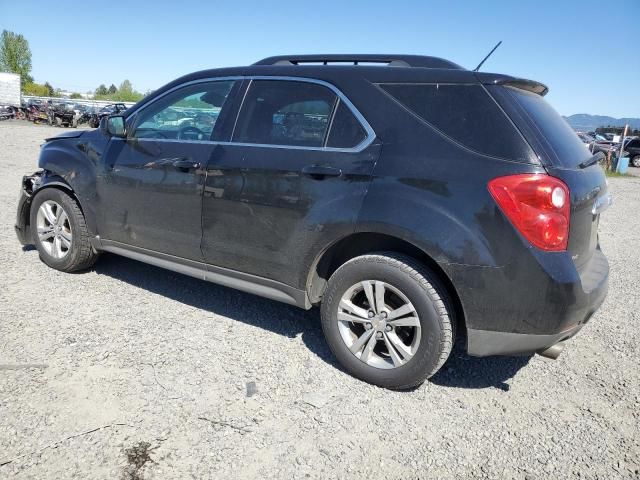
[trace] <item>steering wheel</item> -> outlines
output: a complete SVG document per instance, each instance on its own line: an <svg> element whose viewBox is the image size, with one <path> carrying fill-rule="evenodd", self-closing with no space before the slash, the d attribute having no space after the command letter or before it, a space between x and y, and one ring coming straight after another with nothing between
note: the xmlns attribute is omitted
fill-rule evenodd
<svg viewBox="0 0 640 480"><path fill-rule="evenodd" d="M204 140L204 135L203 131L193 126L188 126L181 128L178 132L177 138L187 140Z"/></svg>

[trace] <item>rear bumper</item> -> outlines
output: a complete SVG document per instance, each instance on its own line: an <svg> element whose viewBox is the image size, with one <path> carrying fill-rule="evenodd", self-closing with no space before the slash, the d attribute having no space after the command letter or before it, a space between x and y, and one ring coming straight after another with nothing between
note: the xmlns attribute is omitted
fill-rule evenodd
<svg viewBox="0 0 640 480"><path fill-rule="evenodd" d="M520 355L538 352L567 339L575 335L582 328L581 324L575 326L568 330L557 334L547 335L523 334L469 329L467 332L468 337L467 342L467 348L469 355L481 357L495 355Z"/></svg>
<svg viewBox="0 0 640 480"><path fill-rule="evenodd" d="M457 266L449 271L460 296L467 325L467 351L472 356L511 355L534 353L574 336L589 320L605 299L608 289L609 264L603 253L598 248L587 264L578 271L575 267L570 255L565 252L551 253L538 252L533 249L519 263L499 268Z"/></svg>

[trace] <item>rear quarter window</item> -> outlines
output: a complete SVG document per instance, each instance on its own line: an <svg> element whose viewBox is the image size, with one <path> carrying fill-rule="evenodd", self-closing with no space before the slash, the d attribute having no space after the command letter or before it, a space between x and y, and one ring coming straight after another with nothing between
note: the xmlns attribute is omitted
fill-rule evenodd
<svg viewBox="0 0 640 480"><path fill-rule="evenodd" d="M535 157L530 147L505 114L481 85L471 84L396 84L378 84L382 89L415 115L432 127L462 146L484 155L522 162L534 162Z"/></svg>

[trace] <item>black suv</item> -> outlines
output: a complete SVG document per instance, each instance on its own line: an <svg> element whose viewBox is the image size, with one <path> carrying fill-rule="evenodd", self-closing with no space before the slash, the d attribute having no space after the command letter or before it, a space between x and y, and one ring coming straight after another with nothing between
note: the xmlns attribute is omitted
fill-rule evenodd
<svg viewBox="0 0 640 480"><path fill-rule="evenodd" d="M598 244L599 213L611 203L599 155L591 155L568 125L542 98L548 88L534 81L466 70L447 60L427 56L315 55L267 58L252 66L202 71L171 82L123 113L103 119L98 130L70 132L48 140L41 149L38 172L24 177L16 227L20 242L35 244L45 264L66 272L90 268L102 252L111 252L307 309L320 304L323 330L335 356L350 374L390 389L414 386L435 373L445 362L457 337L465 338L468 354L479 356L538 352L556 358L564 341L578 332L601 304L607 291L609 265Z"/></svg>
<svg viewBox="0 0 640 480"><path fill-rule="evenodd" d="M629 140L626 144L624 148L630 160L631 165L635 167L640 167L640 137Z"/></svg>

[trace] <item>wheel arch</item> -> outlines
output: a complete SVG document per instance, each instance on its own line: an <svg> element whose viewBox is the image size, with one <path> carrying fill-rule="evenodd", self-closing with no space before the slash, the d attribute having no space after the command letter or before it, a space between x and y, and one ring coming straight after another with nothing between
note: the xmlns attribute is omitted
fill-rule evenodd
<svg viewBox="0 0 640 480"><path fill-rule="evenodd" d="M84 210L81 202L73 188L61 177L46 171L44 171L30 176L24 177L23 184L23 188L29 197L28 208L24 208L20 212L22 224L26 229L30 229L31 207L35 196L46 189L57 189L71 196L77 203L84 215ZM26 237L30 239L30 232Z"/></svg>
<svg viewBox="0 0 640 480"><path fill-rule="evenodd" d="M438 263L425 251L411 242L396 236L374 232L357 232L342 238L330 245L320 253L312 264L308 274L306 291L311 304L316 304L320 302L330 276L342 265L347 261L358 256L376 252L387 251L406 255L420 262L432 271L440 282L451 300L456 326L458 332L466 332L466 325L463 307L458 293L450 278Z"/></svg>

